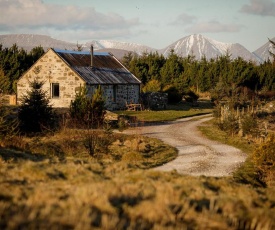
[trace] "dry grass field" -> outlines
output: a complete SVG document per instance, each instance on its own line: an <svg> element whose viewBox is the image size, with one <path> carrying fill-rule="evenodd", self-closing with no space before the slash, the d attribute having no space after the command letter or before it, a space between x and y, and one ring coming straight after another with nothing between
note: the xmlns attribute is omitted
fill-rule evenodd
<svg viewBox="0 0 275 230"><path fill-rule="evenodd" d="M67 130L53 136L16 139L0 148L0 229L274 229L275 197L275 188L267 188L255 187L238 183L232 178L221 178L193 177L179 174L175 171L166 173L149 168L162 164L175 158L177 154L174 149L155 139L144 138L137 135L129 136L114 134L93 133L97 139L102 135L108 135L108 147L104 152L99 149L94 157L89 156L85 142L87 138L87 132Z"/></svg>

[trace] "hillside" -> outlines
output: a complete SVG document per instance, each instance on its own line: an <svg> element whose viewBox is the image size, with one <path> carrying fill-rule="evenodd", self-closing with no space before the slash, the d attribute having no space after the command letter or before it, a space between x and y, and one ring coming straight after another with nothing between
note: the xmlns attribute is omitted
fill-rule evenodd
<svg viewBox="0 0 275 230"><path fill-rule="evenodd" d="M107 40L96 40L98 41L92 40L94 41L89 42L84 45L84 49L89 49L89 48L91 45L92 44L96 50L105 49L107 49L124 50L132 52L134 52L140 55L145 52L149 52L148 53L156 51L155 49L139 44L134 43L122 42Z"/></svg>
<svg viewBox="0 0 275 230"><path fill-rule="evenodd" d="M5 47L10 47L14 44L17 44L17 46L29 51L33 48L39 46L41 46L46 50L50 48L55 48L66 49L71 50L76 48L76 44L51 38L50 36L42 35L21 34L16 34L12 35L0 35L0 44L1 44Z"/></svg>
<svg viewBox="0 0 275 230"><path fill-rule="evenodd" d="M262 60L263 61L270 59L272 60L272 58L270 54L270 51L274 53L275 53L275 50L271 43L269 41L255 51L252 53ZM275 41L275 37L272 39L271 39L274 43Z"/></svg>
<svg viewBox="0 0 275 230"><path fill-rule="evenodd" d="M165 48L158 50L152 48L144 45L129 42L125 42L106 40L92 40L82 45L83 50L89 50L92 43L96 51L97 50L104 50L105 52L109 50L116 56L120 58L126 53L130 51L141 55L146 52L158 52L166 57L167 57L172 48L177 55L184 57L190 55L194 55L197 59L201 59L204 55L208 59L214 58L228 53L233 58L241 57L247 61L260 62L267 59L270 46L269 42L264 45L252 53L249 51L242 45L238 43L224 43L203 36L199 34L186 36L169 45ZM41 46L46 50L49 48L55 48L72 50L77 48L77 42L74 43L58 40L45 35L17 34L11 34L9 35L0 35L0 43L5 47L11 47L14 43L28 51L37 46Z"/></svg>
<svg viewBox="0 0 275 230"><path fill-rule="evenodd" d="M164 49L160 51L164 56L168 56L172 48L176 54L183 57L187 57L189 55L194 55L197 59L201 59L204 55L208 59L215 58L222 55L229 54L234 58L241 57L247 61L251 60L256 62L257 60L254 55L249 52L246 48L239 44L227 43L223 43L215 40L209 39L199 34L197 35L191 35L183 38L175 42Z"/></svg>

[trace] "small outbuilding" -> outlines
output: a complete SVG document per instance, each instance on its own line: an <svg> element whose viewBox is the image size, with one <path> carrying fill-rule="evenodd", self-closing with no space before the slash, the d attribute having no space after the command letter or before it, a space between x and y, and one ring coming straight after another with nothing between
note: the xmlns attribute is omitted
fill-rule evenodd
<svg viewBox="0 0 275 230"><path fill-rule="evenodd" d="M88 92L88 96L92 96L96 89L100 86L102 88L106 103L106 109L111 110L124 109L127 103L139 103L140 97L140 91L141 81L134 76L119 60L110 53L102 52L94 52L91 46L91 52L73 51L54 49L50 49L18 80L17 87L17 101L19 105L24 94L31 89L29 82L31 82L35 79L44 83L43 90L49 95L51 105L56 108L68 108L71 102L81 87L86 86Z"/></svg>

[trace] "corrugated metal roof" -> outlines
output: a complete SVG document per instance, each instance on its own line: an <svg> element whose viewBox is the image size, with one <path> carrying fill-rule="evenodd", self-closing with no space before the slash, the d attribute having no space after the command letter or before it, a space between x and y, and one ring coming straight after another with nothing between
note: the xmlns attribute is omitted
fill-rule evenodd
<svg viewBox="0 0 275 230"><path fill-rule="evenodd" d="M55 52L75 71L89 84L140 84L141 82L132 74L114 57L108 53L94 52L93 59L93 67L91 67L91 56L90 52L82 52L76 51L60 50L54 49Z"/></svg>

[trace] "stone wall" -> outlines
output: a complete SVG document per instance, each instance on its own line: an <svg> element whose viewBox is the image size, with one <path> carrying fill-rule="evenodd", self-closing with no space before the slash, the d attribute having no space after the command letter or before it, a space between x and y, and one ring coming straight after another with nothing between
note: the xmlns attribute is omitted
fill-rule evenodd
<svg viewBox="0 0 275 230"><path fill-rule="evenodd" d="M20 78L17 84L17 102L18 104L25 93L30 90L29 82L31 82L35 79L44 82L43 89L47 94L53 107L68 107L73 99L74 101L76 91L78 90L80 86L86 83L74 72L50 49L47 53ZM52 83L59 83L59 90L60 94L58 98L53 98L52 96L51 89Z"/></svg>
<svg viewBox="0 0 275 230"><path fill-rule="evenodd" d="M145 93L141 94L141 97L142 103L145 109L154 110L159 110L166 109L168 104L168 95L167 93L155 92L147 92L149 93Z"/></svg>
<svg viewBox="0 0 275 230"><path fill-rule="evenodd" d="M106 108L109 110L118 110L125 109L126 105L126 101L128 103L139 103L139 99L140 89L139 85L101 85L104 95L105 100L106 98ZM92 85L94 86L88 86L88 94L89 96L93 95L93 94L98 87L97 85Z"/></svg>

